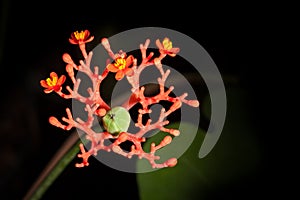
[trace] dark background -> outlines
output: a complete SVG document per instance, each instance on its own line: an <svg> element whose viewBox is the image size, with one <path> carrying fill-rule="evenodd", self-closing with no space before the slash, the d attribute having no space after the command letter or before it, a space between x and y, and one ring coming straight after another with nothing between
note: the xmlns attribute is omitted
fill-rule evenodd
<svg viewBox="0 0 300 200"><path fill-rule="evenodd" d="M70 102L53 95L45 95L38 81L47 77L50 71L58 71L64 66L60 56L64 53L77 54L76 47L69 44L68 39L72 31L87 29L96 37L90 45L95 47L102 36L108 37L126 30L139 27L150 26L169 28L183 33L194 39L205 48L217 65L222 75L229 75L238 78L238 83L251 97L249 106L254 111L250 114L253 119L253 123L260 131L256 133L264 147L262 152L263 160L255 177L248 178L232 186L230 190L222 192L224 198L233 192L251 193L250 197L260 196L265 197L271 197L274 191L266 188L278 187L276 183L280 176L274 177L273 168L270 162L275 157L271 149L270 134L266 129L265 115L270 111L266 106L268 102L265 98L271 90L269 81L270 67L265 63L266 51L269 41L269 29L273 24L273 18L266 14L266 7L252 5L226 5L214 6L206 6L199 4L175 2L171 3L153 2L154 1L136 3L126 2L102 2L82 1L78 3L72 2L65 4L53 1L40 1L36 3L32 3L25 1L1 1L1 28L0 36L1 89L0 136L1 142L0 149L0 191L1 199L18 199L22 198L45 166L60 146L70 136L64 131L56 128L48 124L48 117L57 113L64 113L64 109ZM92 191L99 191L99 195L107 194L113 198L138 199L135 175L118 172L91 160L90 168L78 169L71 163L45 195L45 199L74 197L91 198L96 194ZM118 184L126 185L118 188ZM250 189L255 185L254 190Z"/></svg>

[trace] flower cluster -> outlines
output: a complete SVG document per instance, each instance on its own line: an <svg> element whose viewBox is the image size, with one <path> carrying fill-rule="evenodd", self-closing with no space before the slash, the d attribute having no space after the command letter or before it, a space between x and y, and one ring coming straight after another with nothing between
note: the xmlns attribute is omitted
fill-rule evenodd
<svg viewBox="0 0 300 200"><path fill-rule="evenodd" d="M79 167L89 166L88 158L92 155L96 155L100 149L108 152L112 151L128 158L135 156L141 158L147 159L153 168L174 167L177 163L177 158L171 158L158 164L159 156L155 155L156 151L164 147L172 142L172 138L180 134L179 130L175 129L170 129L165 127L169 122L166 118L172 113L181 107L183 103L195 107L199 106L198 100L186 100L187 93L174 97L170 95L174 87L172 86L165 90L165 82L170 73L170 70L164 70L161 61L167 56L174 57L181 49L174 47L171 41L166 37L161 42L158 38L155 43L159 51L159 55L155 57L153 52L148 53L146 52L150 43L148 38L144 44L140 44L140 51L142 56L142 60L139 65L137 60L133 55L129 55L121 50L115 54L111 49L108 38L102 38L101 43L112 60L108 60L106 66L100 75L97 65L92 71L91 62L93 51L87 52L85 44L93 40L95 36L91 36L89 30L79 32L77 31L72 33L68 41L72 44L78 45L85 60L80 60L78 66L67 52L61 57L66 64L66 71L71 80L74 85L73 88L66 86L67 93L62 90L63 85L66 79L65 75L58 76L56 72L51 72L49 78L40 81L40 85L44 88L44 93L49 93L54 92L63 98L68 99L75 99L84 104L88 116L86 121L79 118L74 119L70 109L66 108L67 117L64 117L60 120L53 116L49 117L49 123L65 130L76 128L82 130L85 134L87 140L91 142L90 148L86 150L85 146L81 143L79 156L83 161L75 165ZM123 104L116 107L111 108L109 104L104 101L100 93L100 86L103 80L107 77L109 73L115 73L115 79L118 81L126 77L128 82L131 86L131 95ZM156 67L162 76L157 79L160 87L158 94L148 97L145 93L145 87L140 84L140 75L144 69L152 66ZM142 145L146 140L145 134L155 129L168 133L159 144L151 143L150 152L145 152ZM154 122L150 119L142 121L146 114L151 113L151 105L159 103L162 101L167 101L171 103L170 109L162 108L158 120ZM88 96L81 95L78 90L82 80L75 78L75 71L79 71L85 74L90 78L92 85L88 90ZM138 111L135 125L139 130L135 133L128 132L128 128L130 123L130 117L129 110L138 103L142 106ZM104 131L100 132L96 132L92 127L93 123L96 118L100 119ZM120 145L127 141L132 142L131 151L125 151ZM104 140L114 139L114 142L107 145Z"/></svg>

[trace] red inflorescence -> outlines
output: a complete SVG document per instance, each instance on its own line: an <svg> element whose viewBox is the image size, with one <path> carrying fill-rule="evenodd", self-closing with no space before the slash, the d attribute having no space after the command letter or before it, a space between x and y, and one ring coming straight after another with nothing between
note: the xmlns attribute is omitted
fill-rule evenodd
<svg viewBox="0 0 300 200"><path fill-rule="evenodd" d="M176 97L172 97L169 95L175 87L172 86L165 90L165 82L170 73L170 70L164 70L160 61L168 55L174 57L179 52L179 48L173 46L169 38L165 37L161 43L159 39L156 40L156 44L159 50L159 56L155 57L152 52L147 55L146 51L151 40L147 39L140 47L142 58L142 62L137 65L137 59L132 55L128 55L121 50L117 53L113 52L110 47L109 41L106 37L101 40L101 43L113 61L108 63L101 75L97 66L92 70L90 65L93 54L91 50L88 54L84 45L93 40L95 36L91 36L89 30L79 32L77 31L71 34L70 43L79 45L79 47L85 60L80 60L79 65L75 64L70 55L66 53L62 56L63 60L66 64L66 72L74 84L73 88L66 86L68 93L62 92L62 86L66 79L65 75L59 76L54 72L50 72L50 78L40 81L41 86L45 88L43 92L47 93L54 92L63 98L68 99L75 99L84 104L88 117L86 121L79 118L74 119L69 108L66 109L67 117L63 117L61 122L54 115L49 118L49 123L65 130L77 128L83 131L86 135L86 139L91 142L91 147L86 151L83 144L79 144L81 153L77 156L83 159L82 163L76 164L76 167L83 167L89 165L88 160L91 155L96 155L99 150L111 151L129 158L135 156L149 160L153 168L174 167L177 163L177 158L171 158L161 163L157 163L159 156L154 155L156 151L166 146L172 142L172 137L178 136L181 133L176 129L171 129L164 127L170 122L165 118L181 107L183 103L195 107L199 106L198 100L186 100L186 93ZM119 130L118 134L109 132L108 129L102 132L96 132L92 127L95 118L103 118L112 108L102 99L99 88L101 83L107 76L109 72L114 73L117 81L126 77L129 84L132 86L130 98L120 106L128 110L138 103L143 107L138 110L135 126L140 129L135 133L131 133L117 124L109 123L113 130ZM162 76L157 79L160 86L160 93L150 97L144 94L145 87L140 85L139 79L142 71L148 66L155 66L159 71ZM158 144L151 144L150 152L145 152L142 145L146 140L145 134L154 129L160 130L169 134ZM158 120L154 122L150 119L145 123L142 116L151 112L150 106L161 101L167 101L173 103L168 110L162 108ZM85 73L90 79L92 83L92 87L88 89L89 96L81 95L78 90L81 80L75 78L75 71L79 71ZM133 144L129 152L122 149L120 144L129 140ZM105 145L104 141L110 139L115 139L113 143Z"/></svg>

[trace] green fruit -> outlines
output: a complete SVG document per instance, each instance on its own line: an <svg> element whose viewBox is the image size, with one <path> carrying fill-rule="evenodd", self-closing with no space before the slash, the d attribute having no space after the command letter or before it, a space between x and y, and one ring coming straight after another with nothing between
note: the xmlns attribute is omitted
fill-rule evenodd
<svg viewBox="0 0 300 200"><path fill-rule="evenodd" d="M130 116L129 111L124 108L120 106L117 106L108 111L104 117L102 118L104 129L105 127L106 131L114 135L116 135L122 132L126 132L127 131L130 124L131 117Z"/></svg>

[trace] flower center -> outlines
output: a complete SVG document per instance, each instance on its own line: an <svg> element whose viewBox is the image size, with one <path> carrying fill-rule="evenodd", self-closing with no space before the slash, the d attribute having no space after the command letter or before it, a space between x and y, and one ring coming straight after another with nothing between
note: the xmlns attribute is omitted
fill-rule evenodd
<svg viewBox="0 0 300 200"><path fill-rule="evenodd" d="M53 77L53 79L49 78L46 79L47 85L50 86L55 86L57 83L57 77Z"/></svg>
<svg viewBox="0 0 300 200"><path fill-rule="evenodd" d="M124 69L125 69L126 64L126 60L123 58L117 58L114 64L114 66L121 70Z"/></svg>
<svg viewBox="0 0 300 200"><path fill-rule="evenodd" d="M80 34L77 30L75 33L74 31L74 35L77 40L83 40L85 36L85 32L83 31L80 32Z"/></svg>
<svg viewBox="0 0 300 200"><path fill-rule="evenodd" d="M172 47L172 42L170 40L166 39L163 40L163 45L166 50L170 50Z"/></svg>

